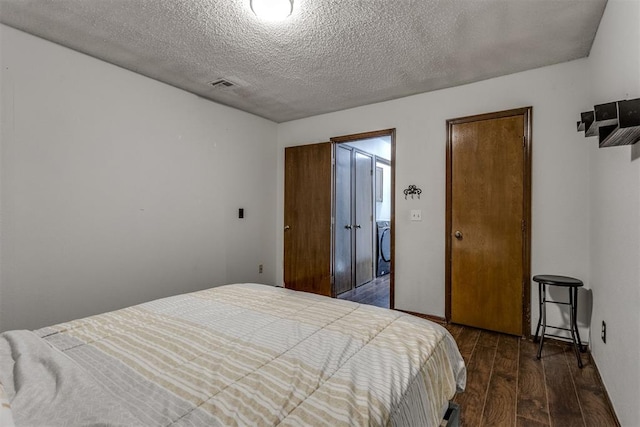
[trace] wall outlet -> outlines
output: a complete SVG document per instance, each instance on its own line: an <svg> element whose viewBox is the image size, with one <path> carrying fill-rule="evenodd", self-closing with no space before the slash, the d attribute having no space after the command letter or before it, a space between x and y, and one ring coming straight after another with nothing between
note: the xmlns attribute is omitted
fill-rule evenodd
<svg viewBox="0 0 640 427"><path fill-rule="evenodd" d="M259 267L259 274L262 274L263 272L263 264L260 264Z"/></svg>
<svg viewBox="0 0 640 427"><path fill-rule="evenodd" d="M422 220L421 215L421 210L411 210L410 215L411 222L412 221L420 221Z"/></svg>
<svg viewBox="0 0 640 427"><path fill-rule="evenodd" d="M604 343L606 343L606 322L604 321L602 321L601 338Z"/></svg>

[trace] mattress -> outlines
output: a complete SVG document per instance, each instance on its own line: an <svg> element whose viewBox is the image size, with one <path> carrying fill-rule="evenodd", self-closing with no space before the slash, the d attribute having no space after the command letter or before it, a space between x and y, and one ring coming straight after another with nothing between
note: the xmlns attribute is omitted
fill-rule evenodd
<svg viewBox="0 0 640 427"><path fill-rule="evenodd" d="M363 426L368 425L425 426L440 425L443 409L456 392L464 389L466 378L464 362L450 333L439 325L404 313L266 285L234 284L158 300L33 331L9 331L0 335L0 389L12 411L7 417L19 425L127 425L220 426L245 425L268 426Z"/></svg>

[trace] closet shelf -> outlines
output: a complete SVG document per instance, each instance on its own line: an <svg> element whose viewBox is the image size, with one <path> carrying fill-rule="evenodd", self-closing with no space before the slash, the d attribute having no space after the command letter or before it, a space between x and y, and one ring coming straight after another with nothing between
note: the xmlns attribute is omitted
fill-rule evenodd
<svg viewBox="0 0 640 427"><path fill-rule="evenodd" d="M624 100L597 105L594 106L594 111L590 111L581 113L581 121L577 122L577 131L585 131L585 137L598 136L599 148L634 144L640 140L640 98L630 100Z"/></svg>

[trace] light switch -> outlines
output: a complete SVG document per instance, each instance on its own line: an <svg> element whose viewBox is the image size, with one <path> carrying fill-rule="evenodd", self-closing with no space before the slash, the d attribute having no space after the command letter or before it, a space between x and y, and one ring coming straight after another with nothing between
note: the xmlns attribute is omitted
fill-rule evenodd
<svg viewBox="0 0 640 427"><path fill-rule="evenodd" d="M411 222L412 221L421 221L422 219L421 214L421 210L411 210L410 215Z"/></svg>

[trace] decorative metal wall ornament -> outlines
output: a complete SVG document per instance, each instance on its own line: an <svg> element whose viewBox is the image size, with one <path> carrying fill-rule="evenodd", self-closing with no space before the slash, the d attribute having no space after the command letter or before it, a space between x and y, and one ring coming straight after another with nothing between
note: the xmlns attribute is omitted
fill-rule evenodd
<svg viewBox="0 0 640 427"><path fill-rule="evenodd" d="M415 185L410 185L403 191L406 199L409 194L413 200L415 194L416 195L417 195L419 200L420 199L420 195L423 191Z"/></svg>

